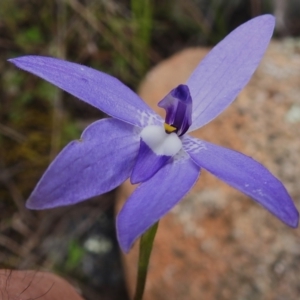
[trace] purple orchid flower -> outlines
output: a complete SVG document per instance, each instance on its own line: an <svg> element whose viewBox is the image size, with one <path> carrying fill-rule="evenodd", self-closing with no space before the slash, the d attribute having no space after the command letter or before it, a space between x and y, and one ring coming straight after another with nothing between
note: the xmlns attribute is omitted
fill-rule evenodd
<svg viewBox="0 0 300 300"><path fill-rule="evenodd" d="M218 116L234 99L251 78L265 51L272 35L274 27L274 16L264 15L253 19L242 25L232 32L211 51L197 67L187 82L173 89L158 105L166 110L166 117L165 121L153 111L132 91L115 78L90 68L50 57L27 56L9 60L20 68L37 75L113 117L97 121L85 129L80 140L74 141L67 145L48 168L27 201L27 207L31 209L42 209L73 204L114 189L128 178L135 184L140 184L124 205L117 218L117 232L120 245L124 252L128 252L134 241L163 216L188 193L199 177L202 167L217 177L255 200L289 226L297 228L299 214L282 183L260 164L251 158L240 153L192 137L186 134L203 126Z"/></svg>

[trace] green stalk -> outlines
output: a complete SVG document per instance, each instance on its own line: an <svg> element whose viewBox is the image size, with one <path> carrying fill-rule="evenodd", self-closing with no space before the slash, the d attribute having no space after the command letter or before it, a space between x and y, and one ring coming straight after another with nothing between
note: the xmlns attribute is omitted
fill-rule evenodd
<svg viewBox="0 0 300 300"><path fill-rule="evenodd" d="M141 70L138 70L143 73L147 70L149 62L149 48L151 40L152 25L153 21L153 7L152 0L131 0L132 22L133 27L135 32L135 36L132 42L133 50L133 55L138 58L138 59L141 64Z"/></svg>
<svg viewBox="0 0 300 300"><path fill-rule="evenodd" d="M138 266L137 282L134 300L142 300L145 286L148 268L149 262L150 257L153 245L153 243L156 233L158 225L158 222L151 227L141 236L140 243L140 248Z"/></svg>

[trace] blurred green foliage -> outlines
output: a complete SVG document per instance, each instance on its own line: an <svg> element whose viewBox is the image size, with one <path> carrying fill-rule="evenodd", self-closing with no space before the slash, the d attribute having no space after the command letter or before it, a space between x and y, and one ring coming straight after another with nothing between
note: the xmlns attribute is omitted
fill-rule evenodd
<svg viewBox="0 0 300 300"><path fill-rule="evenodd" d="M83 256L85 252L84 248L82 246L78 241L74 240L72 241L71 241L69 245L67 259L65 265L62 267L66 270L64 271L70 272L74 271L76 268L80 263Z"/></svg>

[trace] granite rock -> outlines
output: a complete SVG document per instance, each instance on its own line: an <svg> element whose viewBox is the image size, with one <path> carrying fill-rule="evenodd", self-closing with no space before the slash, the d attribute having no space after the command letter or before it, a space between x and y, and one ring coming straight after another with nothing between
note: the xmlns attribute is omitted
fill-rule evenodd
<svg viewBox="0 0 300 300"><path fill-rule="evenodd" d="M300 231L289 228L252 200L215 178L206 171L202 171L199 181L189 194L160 221L151 259L145 293L145 300L185 299L194 300L204 299L208 300L219 299L293 300L300 299ZM272 41L259 67L250 82L230 107L212 122L191 134L197 137L242 152L261 162L277 177L282 181L300 209L300 85L300 41L291 39L282 41ZM173 88L180 83L184 83L192 71L208 50L200 48L192 48L183 51L162 62L148 73L140 87L139 94L150 106L163 116L164 111L157 107L157 103ZM128 255L123 255L129 290L132 295L135 285L138 246L137 242ZM135 187L126 182L119 191L119 208Z"/></svg>

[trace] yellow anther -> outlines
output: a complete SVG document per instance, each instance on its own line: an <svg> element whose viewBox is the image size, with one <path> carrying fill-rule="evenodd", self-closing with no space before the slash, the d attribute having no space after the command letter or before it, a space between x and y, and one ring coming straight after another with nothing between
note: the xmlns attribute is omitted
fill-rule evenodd
<svg viewBox="0 0 300 300"><path fill-rule="evenodd" d="M166 132L167 133L171 133L177 130L177 128L166 123L164 123L164 128Z"/></svg>

